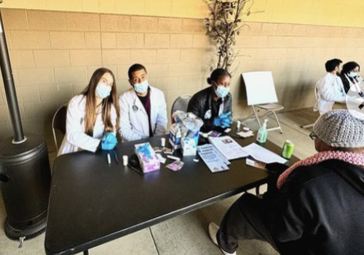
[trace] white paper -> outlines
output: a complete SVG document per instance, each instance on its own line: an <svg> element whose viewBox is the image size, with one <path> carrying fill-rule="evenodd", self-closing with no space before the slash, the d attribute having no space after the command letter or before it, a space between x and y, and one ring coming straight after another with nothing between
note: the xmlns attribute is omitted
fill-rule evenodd
<svg viewBox="0 0 364 255"><path fill-rule="evenodd" d="M198 149L200 157L201 157L212 173L228 170L230 168L224 163L228 162L216 149L213 145L204 145L202 146L198 146Z"/></svg>
<svg viewBox="0 0 364 255"><path fill-rule="evenodd" d="M250 144L250 145L243 147L243 150L247 153L252 157L257 160L263 162L267 164L277 162L283 164L284 164L288 161L269 150L255 143Z"/></svg>
<svg viewBox="0 0 364 255"><path fill-rule="evenodd" d="M266 164L255 160L248 157L247 159L246 157L246 164L253 167L261 169L266 170Z"/></svg>
<svg viewBox="0 0 364 255"><path fill-rule="evenodd" d="M254 136L254 135L253 131L249 131L243 132L245 131L241 131L237 133L237 135L243 138L247 138L253 136Z"/></svg>
<svg viewBox="0 0 364 255"><path fill-rule="evenodd" d="M249 156L249 154L243 150L243 149L234 139L229 136L224 136L222 137L209 137L209 141L216 147L219 152L229 160L232 160Z"/></svg>

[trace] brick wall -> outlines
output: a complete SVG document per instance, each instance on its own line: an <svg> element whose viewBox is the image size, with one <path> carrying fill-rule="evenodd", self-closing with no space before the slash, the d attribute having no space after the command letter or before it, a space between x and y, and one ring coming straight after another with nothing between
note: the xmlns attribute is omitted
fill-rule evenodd
<svg viewBox="0 0 364 255"><path fill-rule="evenodd" d="M235 61L239 63L237 74L244 72L260 70L272 71L279 101L285 106L287 110L301 109L313 106L315 101L314 96L314 86L317 80L326 73L324 64L328 59L339 58L345 62L352 61L364 64L364 44L362 43L364 38L364 29L360 28L325 26L290 24L264 23L248 23L249 27L244 28L243 35L238 37L237 45L237 49L242 56ZM235 110L244 112L244 107L246 103L244 94L239 86L234 86L235 92L240 95L236 97L241 101L235 100L236 105ZM240 77L235 74L233 85L240 85Z"/></svg>
<svg viewBox="0 0 364 255"><path fill-rule="evenodd" d="M26 133L42 133L47 138L49 147L53 149L51 137L51 118L56 109L82 90L87 84L94 70L101 66L109 67L116 74L119 94L131 87L127 81L127 71L130 65L136 62L144 63L148 70L151 84L163 90L166 96L169 110L175 98L182 94L192 94L204 87L206 78L210 72L212 50L204 29L202 19L168 18L158 17L42 11L6 9L2 11L24 129ZM240 56L235 60L236 67L231 87L234 100L234 116L246 117L251 111L246 105L245 95L240 76L242 72L261 70L272 70L279 100L289 110L310 107L314 105L313 86L317 79L324 75L324 61L337 56L345 61L354 60L363 64L364 56L364 48L361 43L364 38L364 29L360 28L250 22L238 38L236 48ZM0 107L0 140L12 134L3 86L1 86Z"/></svg>
<svg viewBox="0 0 364 255"><path fill-rule="evenodd" d="M255 0L249 2L247 6L252 5L250 10L252 15L245 16L244 19L250 22L286 23L297 24L326 25L333 26L364 27L364 19L363 12L364 2L361 0L339 1L325 0ZM4 0L1 5L3 8L41 10L72 12L105 13L111 14L134 15L166 17L170 17L195 18L200 19L205 18L208 14L208 10L203 0L96 0L10 0Z"/></svg>
<svg viewBox="0 0 364 255"><path fill-rule="evenodd" d="M209 66L204 58L209 49L209 43L205 33L202 20L198 19L167 18L97 14L5 9L3 13L4 23L23 124L26 133L45 133L50 149L54 148L51 138L51 119L57 108L69 101L72 96L78 94L87 85L90 78L95 69L102 66L109 68L113 71L117 78L116 82L119 94L130 88L127 75L128 68L134 63L143 63L148 70L150 84L164 91L169 109L176 98L182 94L192 94L203 87L204 81L209 72ZM12 134L3 86L1 86L0 109L0 140Z"/></svg>

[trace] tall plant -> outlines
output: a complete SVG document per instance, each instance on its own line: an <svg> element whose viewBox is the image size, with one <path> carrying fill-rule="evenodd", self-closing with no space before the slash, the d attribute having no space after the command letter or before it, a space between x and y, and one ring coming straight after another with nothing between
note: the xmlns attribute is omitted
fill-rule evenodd
<svg viewBox="0 0 364 255"><path fill-rule="evenodd" d="M234 51L233 47L236 43L236 38L239 34L241 29L245 24L242 23L242 16L245 15L250 16L250 10L255 0L203 0L209 9L209 14L208 18L205 18L205 26L207 30L207 34L215 45L217 49L217 68L222 68L228 71L230 71L232 65L237 55ZM247 6L248 2L252 3ZM245 7L247 10L244 12Z"/></svg>

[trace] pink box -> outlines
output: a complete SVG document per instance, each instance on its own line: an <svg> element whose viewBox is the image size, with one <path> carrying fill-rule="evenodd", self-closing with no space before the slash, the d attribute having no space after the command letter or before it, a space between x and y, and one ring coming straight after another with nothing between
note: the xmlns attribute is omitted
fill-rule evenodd
<svg viewBox="0 0 364 255"><path fill-rule="evenodd" d="M139 160L143 173L146 173L158 170L160 170L160 162L153 149L149 143L141 143L143 144L138 144L134 145L135 147L135 152Z"/></svg>

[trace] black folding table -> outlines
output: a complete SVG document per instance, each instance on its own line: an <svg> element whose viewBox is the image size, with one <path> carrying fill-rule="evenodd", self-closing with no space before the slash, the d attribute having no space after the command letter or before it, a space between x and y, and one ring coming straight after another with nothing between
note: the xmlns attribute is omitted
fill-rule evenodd
<svg viewBox="0 0 364 255"><path fill-rule="evenodd" d="M48 219L45 240L45 248L46 254L51 255L75 254L81 252L88 255L88 250L94 247L137 231L182 214L187 213L211 204L219 200L229 197L267 182L270 174L265 171L247 166L244 158L231 161L230 170L218 173L211 173L203 161L194 162L194 156L182 158L185 164L180 171L174 172L168 169L162 164L161 170L142 175L122 164L122 155L133 155L135 142L117 144L115 151L121 163L116 163L113 152L110 153L111 159L111 166L107 161L107 152L98 150L95 154L86 151L63 155L55 159L48 212ZM153 147L160 146L160 137L154 137L136 142L150 142ZM267 140L265 147L280 154L282 149ZM234 137L238 143L244 146L254 142L255 138L243 139ZM297 161L296 157L290 161ZM171 159L166 162L171 163Z"/></svg>

